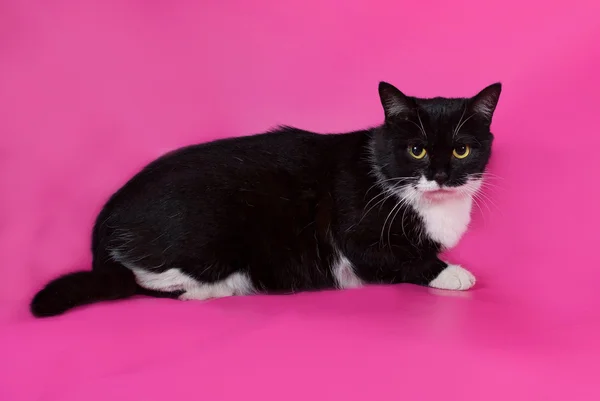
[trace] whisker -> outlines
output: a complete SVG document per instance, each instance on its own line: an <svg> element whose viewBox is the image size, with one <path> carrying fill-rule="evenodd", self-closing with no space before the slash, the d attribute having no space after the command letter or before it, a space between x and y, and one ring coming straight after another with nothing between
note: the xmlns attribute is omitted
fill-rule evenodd
<svg viewBox="0 0 600 401"><path fill-rule="evenodd" d="M427 139L427 135L426 133L421 119L420 116L419 110L417 108L417 117L418 117L421 128L421 130L426 139Z"/></svg>
<svg viewBox="0 0 600 401"><path fill-rule="evenodd" d="M391 186L386 188L382 188L382 191L378 194L373 197L365 206L365 208L368 207L369 203L373 201L375 199L382 195L389 194L395 194L399 188L400 189L403 186L402 181Z"/></svg>
<svg viewBox="0 0 600 401"><path fill-rule="evenodd" d="M386 225L388 226L388 233L387 237L388 241L388 245L391 249L391 231L394 222L401 210L404 210L403 215L403 219L409 207L409 204L415 199L416 195L410 192L404 194L397 204L392 209L386 218L382 227L380 238L380 244L384 245L383 235ZM408 236L406 233L403 220L401 222L401 226L405 237L408 238ZM394 213L393 216L390 214Z"/></svg>
<svg viewBox="0 0 600 401"><path fill-rule="evenodd" d="M371 186L365 193L364 199L365 198L371 190L379 185L382 189L386 190L385 186L381 184L392 181L397 181L397 182L414 180L414 177L392 177L394 178L382 179L377 179L376 183Z"/></svg>
<svg viewBox="0 0 600 401"><path fill-rule="evenodd" d="M359 224L360 224L370 211L379 205L383 206L384 203L390 198L394 196L394 193L381 193L386 195L381 199L371 206L363 215L359 221L358 225Z"/></svg>
<svg viewBox="0 0 600 401"><path fill-rule="evenodd" d="M483 189L496 190L500 190L505 189L501 186L485 182L482 182L481 184L481 188Z"/></svg>
<svg viewBox="0 0 600 401"><path fill-rule="evenodd" d="M474 173L470 175L478 177L482 178L485 178L500 179L504 180L505 178L501 176L488 172L484 172L480 173Z"/></svg>
<svg viewBox="0 0 600 401"><path fill-rule="evenodd" d="M463 119L467 108L466 103L465 106L463 110L463 112L460 118L458 123L453 132L452 138L455 139L458 132L458 128L461 124L462 120Z"/></svg>
<svg viewBox="0 0 600 401"><path fill-rule="evenodd" d="M366 209L370 204L372 202L376 199L382 196L384 196L388 194L388 191L381 191L381 192L377 194L370 199L367 203L364 208Z"/></svg>
<svg viewBox="0 0 600 401"><path fill-rule="evenodd" d="M483 198L482 199L478 193L473 194L473 196L474 201L476 199L480 201L486 208L491 215L492 212L489 206L485 201Z"/></svg>
<svg viewBox="0 0 600 401"><path fill-rule="evenodd" d="M388 226L387 238L388 244L389 247L392 248L391 241L391 230L396 217L398 215L399 211L403 209L402 205L399 207L398 207L391 220L390 219L390 223Z"/></svg>
<svg viewBox="0 0 600 401"><path fill-rule="evenodd" d="M426 139L427 137L427 136L423 128L418 124L411 120L406 120L416 126L421 132Z"/></svg>
<svg viewBox="0 0 600 401"><path fill-rule="evenodd" d="M383 191L375 196L365 205L364 209L368 209L363 214L361 218L357 224L360 224L367 214L378 205L382 206L388 199L398 194L398 192L404 185L400 182ZM382 198L370 207L369 208L369 204L375 200L383 195L384 197Z"/></svg>
<svg viewBox="0 0 600 401"><path fill-rule="evenodd" d="M457 127L456 132L457 134L467 121L468 121L473 117L475 116L475 113L468 117Z"/></svg>
<svg viewBox="0 0 600 401"><path fill-rule="evenodd" d="M483 191L478 191L477 194L485 200L491 204L499 210L501 210L500 209L490 196L488 195Z"/></svg>
<svg viewBox="0 0 600 401"><path fill-rule="evenodd" d="M407 194L402 198L401 205L396 211L390 222L389 226L388 227L388 233L387 237L388 241L388 245L391 249L391 240L390 238L392 226L397 216L401 209L405 209L404 210L403 216L408 208L409 207L407 207L412 195L411 194ZM403 222L402 220L401 223L403 229L403 233L404 233L404 229Z"/></svg>
<svg viewBox="0 0 600 401"><path fill-rule="evenodd" d="M473 202L477 207L479 210L480 214L482 217L484 224L484 226L487 225L487 221L486 220L485 215L478 201L478 198L472 196Z"/></svg>
<svg viewBox="0 0 600 401"><path fill-rule="evenodd" d="M404 210L401 221L401 225L403 234L405 238L409 239L407 234L405 230L404 220L405 218L406 212L408 209L408 207L407 206ZM416 195L414 194L410 194L409 202L412 202L416 197ZM409 241L410 243L410 240Z"/></svg>
<svg viewBox="0 0 600 401"><path fill-rule="evenodd" d="M382 227L382 228L380 236L380 243L383 244L383 236L386 224L391 215L396 209L397 208L401 206L402 202L401 200L396 203L396 204L390 211L387 216Z"/></svg>
<svg viewBox="0 0 600 401"><path fill-rule="evenodd" d="M492 213L490 208L489 208L488 204L490 204L501 214L502 214L502 210L500 208L492 199L492 198L483 192L482 191L478 191L475 195L478 199L482 200L490 212L491 213Z"/></svg>

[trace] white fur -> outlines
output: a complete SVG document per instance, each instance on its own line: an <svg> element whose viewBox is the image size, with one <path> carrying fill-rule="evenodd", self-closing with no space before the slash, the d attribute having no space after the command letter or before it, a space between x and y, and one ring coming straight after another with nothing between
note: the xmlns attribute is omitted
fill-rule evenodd
<svg viewBox="0 0 600 401"><path fill-rule="evenodd" d="M471 219L470 215L472 204L472 200L469 196L464 198L450 199L440 203L422 202L416 202L414 208L421 217L423 221L427 235L433 240L440 243L446 249L454 247L466 231Z"/></svg>
<svg viewBox="0 0 600 401"><path fill-rule="evenodd" d="M151 290L168 292L179 291L186 291L178 298L182 300L203 300L211 298L217 298L238 295L247 295L253 293L254 289L251 281L247 275L242 273L234 273L222 280L212 283L202 283L187 275L177 268L172 268L160 273L154 273L141 269L133 267L129 267L134 273L138 284L142 287Z"/></svg>
<svg viewBox="0 0 600 401"><path fill-rule="evenodd" d="M469 180L464 186L453 188L442 188L434 181L427 180L422 176L415 187L407 187L402 190L400 196L410 200L409 202L422 219L425 227L426 234L433 240L439 243L446 249L454 247L466 231L471 220L471 212L473 201L472 196L481 186L481 180ZM450 192L438 193L441 188Z"/></svg>
<svg viewBox="0 0 600 401"><path fill-rule="evenodd" d="M209 284L202 284L194 288L188 290L178 298L182 300L203 300L211 298L217 298L238 295L248 295L253 293L254 289L251 281L248 276L248 275L240 273L234 273L222 281Z"/></svg>
<svg viewBox="0 0 600 401"><path fill-rule="evenodd" d="M425 192L429 192L437 190L441 189L439 185L436 181L432 180L428 180L423 176L421 176L416 186L420 191Z"/></svg>
<svg viewBox="0 0 600 401"><path fill-rule="evenodd" d="M341 289L356 288L362 287L364 284L362 280L357 276L350 261L344 256L340 255L338 259L332 266L332 271L336 282L336 286Z"/></svg>
<svg viewBox="0 0 600 401"><path fill-rule="evenodd" d="M470 198L449 200L443 204L433 204L419 205L415 208L423 220L427 234L433 240L440 243L446 249L454 247L466 231L470 222L470 216L472 201Z"/></svg>
<svg viewBox="0 0 600 401"><path fill-rule="evenodd" d="M476 279L472 273L458 265L448 265L436 278L429 283L429 286L440 289L453 290L466 290L472 287L476 283Z"/></svg>
<svg viewBox="0 0 600 401"><path fill-rule="evenodd" d="M132 270L136 278L136 282L142 287L150 290L167 292L186 291L189 289L194 288L200 285L198 281L183 273L178 268L172 268L160 273L155 273L135 267L127 266L130 270Z"/></svg>

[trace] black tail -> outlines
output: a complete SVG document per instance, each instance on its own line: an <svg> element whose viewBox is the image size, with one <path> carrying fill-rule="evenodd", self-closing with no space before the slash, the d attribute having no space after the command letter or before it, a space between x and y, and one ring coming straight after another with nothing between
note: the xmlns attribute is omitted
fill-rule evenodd
<svg viewBox="0 0 600 401"><path fill-rule="evenodd" d="M47 317L61 314L72 308L101 301L113 300L127 298L136 294L138 288L132 271L122 266L112 266L108 268L71 273L58 278L52 281L36 294L31 303L30 308L33 315L37 317Z"/></svg>

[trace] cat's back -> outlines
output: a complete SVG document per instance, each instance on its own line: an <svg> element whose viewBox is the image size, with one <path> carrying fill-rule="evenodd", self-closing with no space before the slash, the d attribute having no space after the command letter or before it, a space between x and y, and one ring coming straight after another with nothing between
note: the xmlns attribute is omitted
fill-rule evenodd
<svg viewBox="0 0 600 401"><path fill-rule="evenodd" d="M260 134L217 140L201 144L184 147L166 154L150 163L116 192L106 205L107 210L117 206L121 209L128 209L128 205L139 207L140 203L151 204L169 202L189 202L202 196L202 202L213 206L231 197L239 197L240 193L249 192L277 193L284 197L292 192L299 191L304 187L314 187L319 181L322 185L335 167L336 159L334 150L345 146L339 144L350 139L347 134L337 135L318 134L288 127L283 127L276 130Z"/></svg>
<svg viewBox="0 0 600 401"><path fill-rule="evenodd" d="M145 170L152 171L165 167L172 171L209 167L205 172L230 171L240 172L257 168L262 169L273 167L281 169L293 169L297 166L307 168L317 163L327 155L328 144L334 140L331 135L318 134L290 127L283 127L278 129L264 133L216 140L210 142L189 146L170 152L148 165Z"/></svg>

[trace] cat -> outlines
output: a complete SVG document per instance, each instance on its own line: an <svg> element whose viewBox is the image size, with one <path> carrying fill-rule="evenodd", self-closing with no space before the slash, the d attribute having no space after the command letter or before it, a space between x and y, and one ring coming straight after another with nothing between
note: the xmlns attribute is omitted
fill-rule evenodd
<svg viewBox="0 0 600 401"><path fill-rule="evenodd" d="M382 126L350 133L319 134L285 126L265 133L226 139L185 147L167 154L147 165L108 200L94 224L91 245L93 256L92 270L69 273L52 281L36 294L29 307L36 317L55 316L80 305L141 295L194 300L261 293L281 294L312 290L354 288L369 284L409 283L449 290L467 290L475 284L475 278L468 270L441 260L437 254L456 245L469 225L473 198L480 189L491 153L493 138L490 127L501 91L501 83L490 85L471 98L420 98L408 96L387 82L379 82L379 94L384 113Z"/></svg>

